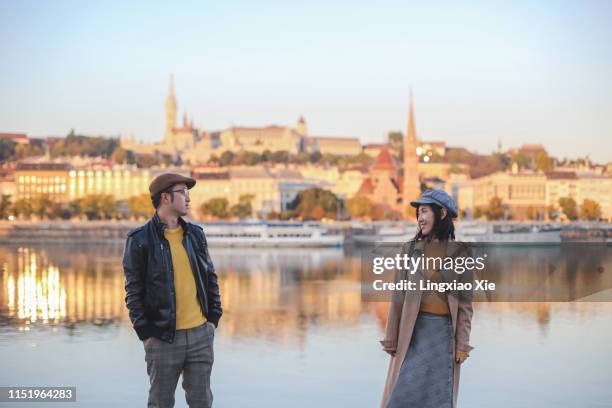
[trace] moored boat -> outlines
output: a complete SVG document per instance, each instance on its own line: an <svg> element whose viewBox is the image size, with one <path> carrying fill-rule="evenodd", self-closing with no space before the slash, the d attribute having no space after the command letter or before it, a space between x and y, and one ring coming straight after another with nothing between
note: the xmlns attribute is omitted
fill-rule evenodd
<svg viewBox="0 0 612 408"><path fill-rule="evenodd" d="M209 246L240 247L338 247L344 244L344 235L332 234L326 229L315 223L291 222L255 222L253 223L221 223L199 224L204 228Z"/></svg>

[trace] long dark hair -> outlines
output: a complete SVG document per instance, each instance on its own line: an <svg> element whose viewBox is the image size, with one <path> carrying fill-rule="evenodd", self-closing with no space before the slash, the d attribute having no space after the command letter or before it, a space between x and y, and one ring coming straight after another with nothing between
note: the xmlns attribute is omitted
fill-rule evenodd
<svg viewBox="0 0 612 408"><path fill-rule="evenodd" d="M420 228L419 228L415 237L415 240L436 238L441 241L455 240L455 229L452 217L448 211L446 217L442 220L442 209L439 205L431 203L433 204L424 204L431 207L434 213L434 224L432 230L431 236L424 236ZM416 211L416 216L418 220L418 212L419 208L417 206Z"/></svg>

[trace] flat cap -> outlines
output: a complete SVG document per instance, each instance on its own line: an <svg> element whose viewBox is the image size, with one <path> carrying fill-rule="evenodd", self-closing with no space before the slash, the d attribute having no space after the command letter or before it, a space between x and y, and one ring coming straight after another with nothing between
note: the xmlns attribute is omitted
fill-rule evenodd
<svg viewBox="0 0 612 408"><path fill-rule="evenodd" d="M458 215L458 209L456 204L453 198L445 191L441 189L429 189L423 193L420 199L416 201L412 201L410 205L416 208L423 204L436 204L447 209L452 218L456 218Z"/></svg>
<svg viewBox="0 0 612 408"><path fill-rule="evenodd" d="M186 185L189 190L196 184L196 180L192 178L186 177L176 173L163 173L156 177L150 184L149 189L151 196L153 196L158 193L176 184L181 183L187 184Z"/></svg>

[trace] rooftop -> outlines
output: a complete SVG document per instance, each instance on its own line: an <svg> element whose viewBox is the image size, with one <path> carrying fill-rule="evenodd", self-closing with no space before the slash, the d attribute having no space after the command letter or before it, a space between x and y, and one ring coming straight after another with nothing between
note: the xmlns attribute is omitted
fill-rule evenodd
<svg viewBox="0 0 612 408"><path fill-rule="evenodd" d="M71 165L67 163L44 163L38 162L40 163L18 163L16 167L16 171L68 171L72 169Z"/></svg>

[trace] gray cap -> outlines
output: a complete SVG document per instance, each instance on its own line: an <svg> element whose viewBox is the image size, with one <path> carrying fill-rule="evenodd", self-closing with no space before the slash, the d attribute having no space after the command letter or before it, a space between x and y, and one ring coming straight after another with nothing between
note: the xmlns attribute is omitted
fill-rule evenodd
<svg viewBox="0 0 612 408"><path fill-rule="evenodd" d="M453 198L449 196L447 192L441 189L429 189L423 193L419 200L410 202L411 206L418 208L419 205L426 204L436 204L447 209L452 218L456 218L458 215L458 209L456 204Z"/></svg>

